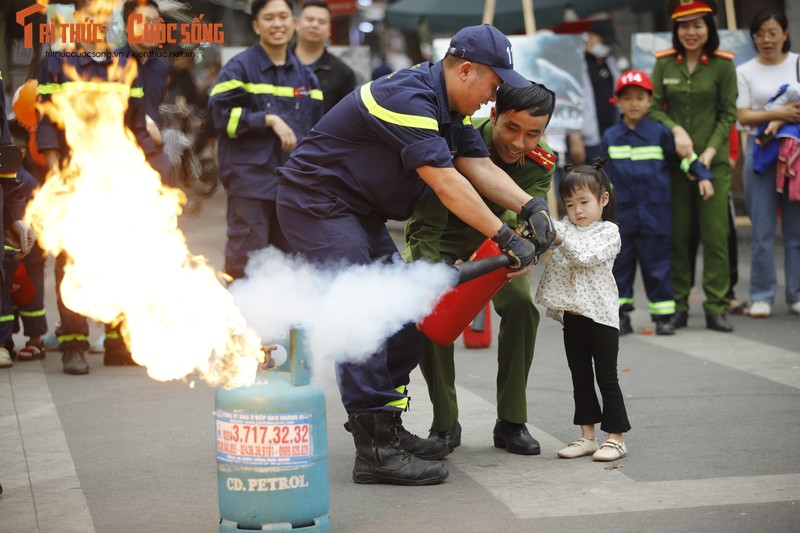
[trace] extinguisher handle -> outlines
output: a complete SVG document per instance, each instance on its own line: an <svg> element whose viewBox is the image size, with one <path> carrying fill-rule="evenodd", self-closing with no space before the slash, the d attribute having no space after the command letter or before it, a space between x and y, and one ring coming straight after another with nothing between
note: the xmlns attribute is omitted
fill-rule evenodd
<svg viewBox="0 0 800 533"><path fill-rule="evenodd" d="M458 273L458 278L456 286L472 280L496 270L510 265L511 259L505 255L498 255L481 259L460 263L452 266Z"/></svg>

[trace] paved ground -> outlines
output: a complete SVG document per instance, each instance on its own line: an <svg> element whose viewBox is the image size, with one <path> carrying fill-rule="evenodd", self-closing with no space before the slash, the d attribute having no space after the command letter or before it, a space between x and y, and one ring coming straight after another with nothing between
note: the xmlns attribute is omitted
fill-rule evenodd
<svg viewBox="0 0 800 533"><path fill-rule="evenodd" d="M732 317L735 333L723 334L705 331L699 304L695 305L688 328L669 338L640 334L622 338L620 356L621 382L633 428L626 438L630 456L610 466L587 459L559 460L554 452L577 436L572 419L571 385L557 323L543 318L528 393L531 432L542 442L542 456L521 457L493 448L495 351L458 349L458 389L464 433L462 446L446 460L451 475L444 485L418 488L355 485L350 479L353 457L352 438L340 427L345 418L329 369L321 377L326 388L330 459L330 517L334 532L407 532L570 531L592 529L607 531L797 532L800 510L800 317L788 315L781 291L771 320ZM161 383L149 379L142 368L102 367L102 355L90 355L92 371L88 376L65 376L61 371L59 353L53 352L42 362L21 363L0 372L0 480L6 490L0 498L0 532L210 532L218 530L214 421L214 390L200 383L192 389L186 382ZM207 202L203 215L182 220L192 251L206 256L219 266L224 235L223 198L221 194ZM403 417L412 430L424 434L430 421L430 408L420 375L412 377L413 409ZM748 245L744 235L740 252L742 276L738 291L745 295L748 275ZM634 326L648 326L644 312L635 312ZM48 288L51 325L55 320L51 282Z"/></svg>

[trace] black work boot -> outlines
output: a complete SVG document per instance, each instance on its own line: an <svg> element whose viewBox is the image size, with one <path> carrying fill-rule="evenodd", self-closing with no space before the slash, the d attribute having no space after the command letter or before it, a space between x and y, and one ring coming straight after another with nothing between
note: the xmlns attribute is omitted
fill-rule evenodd
<svg viewBox="0 0 800 533"><path fill-rule="evenodd" d="M624 335L633 333L633 330L631 320L629 313L620 312L619 319L619 336L624 336Z"/></svg>
<svg viewBox="0 0 800 533"><path fill-rule="evenodd" d="M452 451L441 437L437 435L430 436L424 439L406 430L402 424L401 412L393 414L396 418L397 428L397 432L401 447L408 452L421 459L432 460L442 459Z"/></svg>
<svg viewBox="0 0 800 533"><path fill-rule="evenodd" d="M356 449L356 456L352 479L357 483L370 484L388 484L417 486L439 484L447 478L449 473L441 462L421 459L409 453L400 446L400 439L398 435L399 418L396 413L386 412L367 412L351 415L348 421Z"/></svg>
<svg viewBox="0 0 800 533"><path fill-rule="evenodd" d="M63 350L62 357L63 371L65 374L78 375L89 374L90 368L85 359L84 351L80 349L71 348Z"/></svg>
<svg viewBox="0 0 800 533"><path fill-rule="evenodd" d="M656 335L675 335L675 326L672 317L667 318L660 318L655 321L655 329Z"/></svg>

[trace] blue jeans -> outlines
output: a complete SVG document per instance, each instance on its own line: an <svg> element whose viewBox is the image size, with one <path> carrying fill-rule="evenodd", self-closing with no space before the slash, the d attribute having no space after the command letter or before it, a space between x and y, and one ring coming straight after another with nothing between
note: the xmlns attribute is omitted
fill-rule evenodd
<svg viewBox="0 0 800 533"><path fill-rule="evenodd" d="M780 204L784 251L784 266L786 282L786 303L791 304L800 301L800 202L789 201L787 195L776 193L776 164L769 165L762 174L756 174L753 169L753 156L754 136L748 136L744 172L744 183L746 207L752 223L750 290L751 301L763 301L773 304L777 286L777 280L775 260L775 231L777 219L777 208Z"/></svg>

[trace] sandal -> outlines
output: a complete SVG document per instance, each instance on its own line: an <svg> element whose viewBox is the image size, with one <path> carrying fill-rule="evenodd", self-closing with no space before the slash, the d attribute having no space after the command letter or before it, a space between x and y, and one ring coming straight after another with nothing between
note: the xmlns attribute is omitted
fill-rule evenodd
<svg viewBox="0 0 800 533"><path fill-rule="evenodd" d="M28 341L25 347L19 350L17 354L17 361L31 361L44 359L46 356L46 350L42 341L34 342Z"/></svg>

